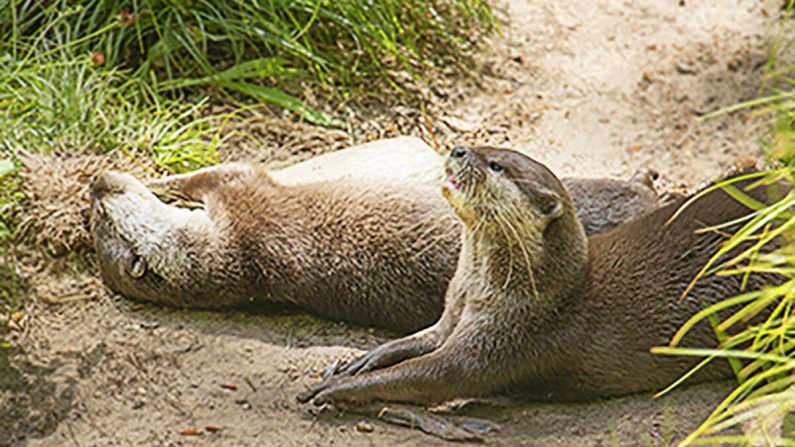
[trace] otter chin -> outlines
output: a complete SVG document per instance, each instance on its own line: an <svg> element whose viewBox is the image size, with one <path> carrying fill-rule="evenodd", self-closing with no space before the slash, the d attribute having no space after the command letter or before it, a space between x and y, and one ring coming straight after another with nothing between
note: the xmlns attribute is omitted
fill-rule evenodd
<svg viewBox="0 0 795 447"><path fill-rule="evenodd" d="M453 175L449 175L445 181L442 186L442 191L444 196L449 200L449 195L458 190L458 186L456 183L455 177Z"/></svg>
<svg viewBox="0 0 795 447"><path fill-rule="evenodd" d="M335 375L317 384L298 397L300 401L364 404L375 400L427 404L507 392L535 401L583 401L654 390L668 385L695 364L694 359L652 355L649 348L666 344L675 331L700 309L737 294L776 283L782 279L771 275L714 275L701 278L682 299L683 291L725 240L725 234L697 230L737 220L753 212L722 189L710 190L681 211L684 198L608 231L587 237L567 188L546 166L520 153L506 149L457 147L448 155L445 170L444 194L462 222L462 246L455 272L446 292L444 313L434 325L412 335L383 344L339 369ZM706 323L695 326L681 343L685 346L713 347L717 344L711 327ZM692 377L689 383L731 377L729 365L714 362ZM746 193L759 202L771 203L767 187L759 185ZM746 191L754 180L739 181L737 188Z"/></svg>

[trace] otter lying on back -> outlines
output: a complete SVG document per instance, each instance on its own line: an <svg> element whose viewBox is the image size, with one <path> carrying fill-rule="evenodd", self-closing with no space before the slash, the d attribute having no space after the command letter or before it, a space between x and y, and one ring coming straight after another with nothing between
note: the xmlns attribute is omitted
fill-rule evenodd
<svg viewBox="0 0 795 447"><path fill-rule="evenodd" d="M677 329L700 309L741 292L742 275L703 277L681 301L682 292L726 238L717 232L695 232L704 227L729 222L751 212L721 189L709 193L685 209L671 224L666 224L682 203L668 205L608 232L587 238L566 188L545 166L517 152L485 148L457 148L453 150L447 163L444 193L464 225L460 259L447 291L445 312L435 326L378 347L348 365L338 374L299 396L299 401L363 403L376 400L422 403L436 403L462 397L477 397L518 386L534 400L585 400L655 389L668 384L685 372L693 360L651 355L649 348L666 344ZM691 330L683 344L706 347L715 345L712 329L705 324ZM728 376L730 369L721 364L703 371L701 380ZM747 286L751 291L777 279L751 274ZM758 200L767 201L766 189L760 187L749 193Z"/></svg>
<svg viewBox="0 0 795 447"><path fill-rule="evenodd" d="M163 195L175 195L199 204L199 209L187 209L165 204L141 183L129 175L111 172L101 175L92 187L93 209L92 229L102 277L110 288L126 296L153 302L193 308L218 308L261 302L292 303L324 317L407 332L431 325L442 313L446 285L453 275L460 245L458 221L435 187L432 191L410 182L341 180L286 186L274 182L266 172L244 164L230 164L155 181L150 186ZM601 231L658 206L648 173L630 181L573 179L568 182L583 193L577 199L587 205L581 219Z"/></svg>

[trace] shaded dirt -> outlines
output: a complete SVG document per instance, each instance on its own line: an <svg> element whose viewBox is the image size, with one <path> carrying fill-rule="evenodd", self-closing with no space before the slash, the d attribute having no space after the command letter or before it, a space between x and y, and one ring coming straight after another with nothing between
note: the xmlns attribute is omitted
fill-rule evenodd
<svg viewBox="0 0 795 447"><path fill-rule="evenodd" d="M140 305L110 294L97 279L87 232L87 183L98 170L116 167L144 175L146 170L122 155L107 157L55 154L28 159L26 190L29 200L23 213L18 273L30 293L23 315L5 337L12 347L0 349L0 445L435 445L444 443L421 433L382 424L370 417L319 411L296 403L293 397L315 379L319 371L340 355L351 355L389 338L391 334L348 326L280 310L258 314L196 312ZM758 131L742 113L699 122L698 115L756 96L777 12L754 0L706 0L695 2L630 2L542 0L532 2L510 1L503 14L508 22L502 36L493 38L479 58L480 72L457 83L435 82L428 87L436 93L424 111L406 106L350 108L350 131L322 129L273 117L247 123L234 151L223 154L226 159L253 159L279 166L352 144L395 134L419 135L431 144L488 143L518 148L544 162L561 176L625 176L642 167L657 169L667 187L692 187L718 175L739 156L756 154ZM584 405L534 405L500 402L471 408L467 413L487 418L503 427L488 440L495 445L608 445L667 444L691 430L728 388L725 384L694 387L657 402L643 395ZM357 423L370 419L373 432L359 431ZM221 429L215 433L205 429L209 423ZM198 436L180 433L194 427Z"/></svg>

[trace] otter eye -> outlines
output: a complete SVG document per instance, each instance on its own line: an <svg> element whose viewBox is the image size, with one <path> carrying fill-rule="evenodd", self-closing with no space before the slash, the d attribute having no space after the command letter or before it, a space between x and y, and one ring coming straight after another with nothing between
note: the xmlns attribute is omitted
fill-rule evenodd
<svg viewBox="0 0 795 447"><path fill-rule="evenodd" d="M490 169L494 172L500 173L504 171L504 168L500 165L494 161L490 161L488 167L489 165L489 169Z"/></svg>
<svg viewBox="0 0 795 447"><path fill-rule="evenodd" d="M144 260L140 256L134 255L134 256L130 264L129 273L133 278L137 279L143 276L146 270L146 266Z"/></svg>

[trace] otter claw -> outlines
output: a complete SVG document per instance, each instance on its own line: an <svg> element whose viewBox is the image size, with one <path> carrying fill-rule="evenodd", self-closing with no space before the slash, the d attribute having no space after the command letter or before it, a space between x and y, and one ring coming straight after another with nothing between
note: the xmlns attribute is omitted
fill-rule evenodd
<svg viewBox="0 0 795 447"><path fill-rule="evenodd" d="M296 400L300 403L307 403L329 387L334 384L334 379L339 377L353 375L347 372L348 369L351 364L340 359L336 359L333 363L328 366L321 374L321 380L313 385L309 387L309 389L297 395ZM359 359L354 359L353 364L357 363Z"/></svg>
<svg viewBox="0 0 795 447"><path fill-rule="evenodd" d="M348 363L341 364L335 373L335 375L342 376L352 376L357 374L361 372L365 372L373 368L365 368L370 365L369 356L366 354L354 359Z"/></svg>
<svg viewBox="0 0 795 447"><path fill-rule="evenodd" d="M156 196L161 202L180 208L193 209L199 209L204 208L204 203L199 201L193 200L185 194L167 185L156 183L150 183L146 185L150 192Z"/></svg>
<svg viewBox="0 0 795 447"><path fill-rule="evenodd" d="M354 376L390 366L412 357L420 355L422 350L414 349L406 349L416 345L416 342L408 344L406 339L400 339L382 345L354 359L347 364L343 364L335 374L339 376Z"/></svg>
<svg viewBox="0 0 795 447"><path fill-rule="evenodd" d="M313 385L307 390L301 393L296 396L296 400L300 403L307 403L320 393L326 389L329 385L328 380L323 380Z"/></svg>
<svg viewBox="0 0 795 447"><path fill-rule="evenodd" d="M300 397L303 398L309 397L303 401L307 403L310 399L315 406L321 406L325 404L339 404L344 403L361 405L370 401L374 400L369 394L365 385L357 379L345 378L333 379L321 382Z"/></svg>
<svg viewBox="0 0 795 447"><path fill-rule="evenodd" d="M148 190L164 203L170 203L179 200L184 200L187 198L176 190L163 183L155 181L149 181L144 184Z"/></svg>
<svg viewBox="0 0 795 447"><path fill-rule="evenodd" d="M345 370L347 366L347 362L343 361L338 358L325 369L321 375L321 377L324 381L334 376L339 375Z"/></svg>

